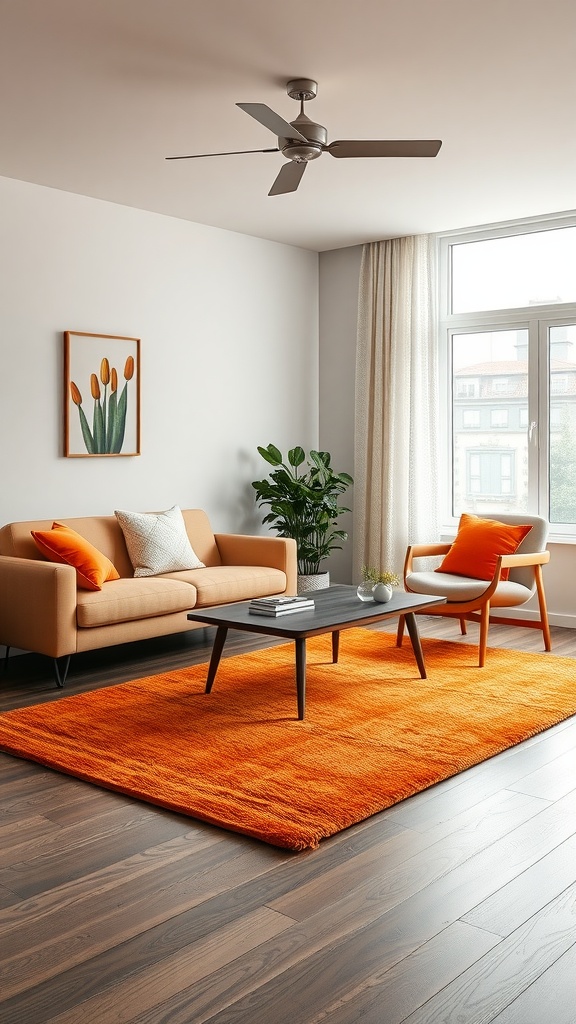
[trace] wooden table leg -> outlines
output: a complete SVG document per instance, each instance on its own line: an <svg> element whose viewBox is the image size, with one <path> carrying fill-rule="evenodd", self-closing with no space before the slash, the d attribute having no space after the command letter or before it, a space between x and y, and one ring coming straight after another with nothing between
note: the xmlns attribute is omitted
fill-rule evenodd
<svg viewBox="0 0 576 1024"><path fill-rule="evenodd" d="M416 660L420 673L421 678L427 678L425 664L415 617L414 613L410 612L405 612L405 621L408 632Z"/></svg>
<svg viewBox="0 0 576 1024"><path fill-rule="evenodd" d="M332 659L333 663L337 663L339 654L339 646L340 632L335 630L332 634Z"/></svg>
<svg viewBox="0 0 576 1024"><path fill-rule="evenodd" d="M306 676L306 640L302 638L295 638L296 676L298 719L303 720L305 716L305 698Z"/></svg>
<svg viewBox="0 0 576 1024"><path fill-rule="evenodd" d="M211 692L212 687L219 664L222 652L228 631L228 627L218 625L211 656L205 690L207 694Z"/></svg>

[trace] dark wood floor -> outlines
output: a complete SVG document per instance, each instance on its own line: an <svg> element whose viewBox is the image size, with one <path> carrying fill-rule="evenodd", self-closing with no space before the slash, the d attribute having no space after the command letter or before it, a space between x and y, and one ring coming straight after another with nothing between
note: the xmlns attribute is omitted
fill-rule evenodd
<svg viewBox="0 0 576 1024"><path fill-rule="evenodd" d="M571 720L323 842L319 850L293 854L125 798L0 753L0 1021L4 1024L199 1024L204 1021L240 1024L441 1024L576 1024L576 718ZM65 693L74 693L206 659L213 636L211 629L75 658ZM2 710L58 698L47 662L28 654L14 659L0 686ZM495 626L491 631L491 644L541 651L538 631ZM552 655L576 657L576 631L554 628ZM455 623L420 617L420 634L459 639ZM262 645L262 637L236 636L226 648L230 654Z"/></svg>

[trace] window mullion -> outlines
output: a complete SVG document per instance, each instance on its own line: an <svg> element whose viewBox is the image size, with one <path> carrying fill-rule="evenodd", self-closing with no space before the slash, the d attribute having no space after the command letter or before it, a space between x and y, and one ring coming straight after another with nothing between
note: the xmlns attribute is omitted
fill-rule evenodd
<svg viewBox="0 0 576 1024"><path fill-rule="evenodd" d="M547 472L547 412L548 408L547 397L546 362L545 358L546 342L542 343L542 322L534 318L529 324L528 391L528 477L529 481L528 502L528 512L548 517Z"/></svg>

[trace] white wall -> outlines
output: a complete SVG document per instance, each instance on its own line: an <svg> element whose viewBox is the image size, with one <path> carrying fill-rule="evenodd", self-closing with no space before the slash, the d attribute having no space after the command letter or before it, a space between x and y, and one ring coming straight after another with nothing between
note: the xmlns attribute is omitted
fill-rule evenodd
<svg viewBox="0 0 576 1024"><path fill-rule="evenodd" d="M333 468L338 472L345 471L354 476L354 400L358 286L362 247L356 246L325 252L320 255L320 447L331 452ZM352 583L352 513L346 513L340 521L341 528L348 531L349 539L344 543L341 551L334 552L326 566L330 569L332 582ZM352 509L354 492L352 487L342 498L343 505Z"/></svg>
<svg viewBox="0 0 576 1024"><path fill-rule="evenodd" d="M318 348L318 256L308 251L0 177L0 521L112 513L115 507L147 511L171 506L202 507L209 512L215 529L258 533L261 521L249 482L267 472L255 446L273 441L281 447L318 445L319 387ZM63 458L63 331L67 330L142 338L142 454L135 458Z"/></svg>

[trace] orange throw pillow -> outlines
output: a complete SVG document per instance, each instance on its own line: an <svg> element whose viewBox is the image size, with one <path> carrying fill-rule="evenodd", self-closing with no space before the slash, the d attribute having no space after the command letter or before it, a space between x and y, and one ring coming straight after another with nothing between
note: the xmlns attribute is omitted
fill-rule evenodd
<svg viewBox="0 0 576 1024"><path fill-rule="evenodd" d="M90 590L101 590L104 582L119 579L119 574L110 560L82 536L67 526L54 522L51 531L31 531L35 543L48 560L73 566L76 570L78 587Z"/></svg>
<svg viewBox="0 0 576 1024"><path fill-rule="evenodd" d="M531 525L510 525L494 520L481 518L464 512L461 516L457 535L449 551L440 565L435 571L484 580L491 580L494 575L498 556L515 553L521 542L531 529ZM501 580L508 580L509 569L502 569Z"/></svg>

